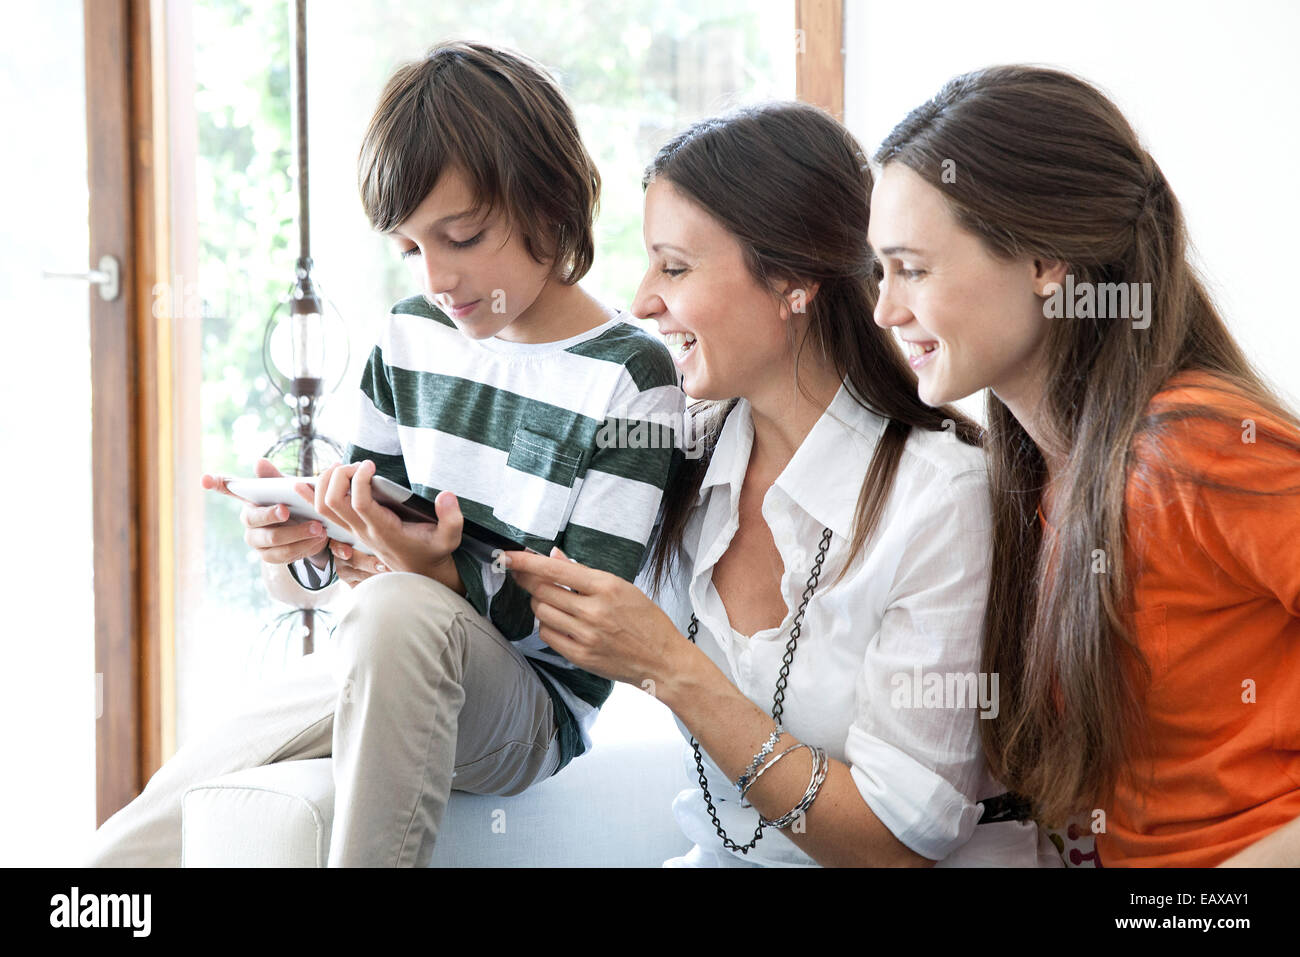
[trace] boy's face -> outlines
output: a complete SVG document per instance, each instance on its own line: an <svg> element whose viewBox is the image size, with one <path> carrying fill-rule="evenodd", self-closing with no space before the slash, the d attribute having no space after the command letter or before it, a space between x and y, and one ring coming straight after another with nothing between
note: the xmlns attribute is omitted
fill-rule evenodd
<svg viewBox="0 0 1300 957"><path fill-rule="evenodd" d="M446 314L464 335L474 339L497 338L528 342L527 323L522 322L551 277L552 263L537 263L525 248L522 235L510 226L501 208L486 217L473 211L477 199L465 175L457 167L448 167L416 210L389 234L404 258L409 260L426 296Z"/></svg>

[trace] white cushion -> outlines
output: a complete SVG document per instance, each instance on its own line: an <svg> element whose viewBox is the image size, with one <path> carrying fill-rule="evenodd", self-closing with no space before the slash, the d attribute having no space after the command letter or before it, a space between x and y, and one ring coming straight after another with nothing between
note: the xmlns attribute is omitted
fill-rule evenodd
<svg viewBox="0 0 1300 957"><path fill-rule="evenodd" d="M684 744L668 709L635 688L619 683L592 727L593 748L558 774L511 798L453 791L435 847L433 866L658 866L665 860L685 853L691 847L672 817L671 801L688 784L681 757ZM182 801L182 867L237 866L322 867L328 858L333 808L332 760L322 758L282 762L243 770L191 786Z"/></svg>
<svg viewBox="0 0 1300 957"><path fill-rule="evenodd" d="M242 770L190 787L182 798L182 867L324 867L327 860L334 800L331 758L290 761Z"/></svg>

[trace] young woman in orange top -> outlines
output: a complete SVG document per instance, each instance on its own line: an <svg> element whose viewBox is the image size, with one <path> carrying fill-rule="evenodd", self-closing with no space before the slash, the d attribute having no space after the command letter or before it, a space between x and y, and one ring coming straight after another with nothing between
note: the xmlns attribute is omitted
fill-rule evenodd
<svg viewBox="0 0 1300 957"><path fill-rule="evenodd" d="M1168 182L1114 104L1086 82L1057 71L1008 65L957 77L895 128L874 158L883 166L872 196L869 239L881 265L881 292L875 319L903 339L926 403L939 406L988 387L986 444L994 502L994 570L986 619L984 669L1000 675L1000 716L982 725L994 775L1031 801L1041 823L1060 825L1077 814L1095 831L1101 865L1209 866L1224 863L1300 863L1300 422L1265 385L1234 341L1187 261L1185 220Z"/></svg>

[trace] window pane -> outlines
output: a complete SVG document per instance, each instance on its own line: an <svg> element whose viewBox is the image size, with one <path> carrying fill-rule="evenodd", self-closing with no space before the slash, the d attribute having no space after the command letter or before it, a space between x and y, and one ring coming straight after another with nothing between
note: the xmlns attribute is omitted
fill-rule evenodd
<svg viewBox="0 0 1300 957"><path fill-rule="evenodd" d="M687 123L737 103L794 96L794 14L792 2L641 0L621 4L490 2L456 5L371 2L312 2L308 9L312 250L318 281L347 323L352 363L339 388L321 407L320 428L344 444L351 435L356 385L381 321L394 302L418 291L388 241L370 231L357 194L356 157L365 126L392 71L443 39L475 39L523 51L552 70L566 91L603 180L595 266L582 284L610 306L627 307L646 265L641 240L641 171L663 141ZM290 166L288 4L203 0L194 9L194 96L198 119L198 209L203 320L202 395L203 470L249 475L256 460L289 425L291 412L261 371L260 351L264 324L292 277L297 241ZM236 502L208 494L204 520L204 595L182 611L178 647L178 741L231 703L248 681L274 676L297 655L297 640L283 631L270 638L261 631L287 608L269 601L243 540ZM341 614L349 596L345 590L331 609Z"/></svg>

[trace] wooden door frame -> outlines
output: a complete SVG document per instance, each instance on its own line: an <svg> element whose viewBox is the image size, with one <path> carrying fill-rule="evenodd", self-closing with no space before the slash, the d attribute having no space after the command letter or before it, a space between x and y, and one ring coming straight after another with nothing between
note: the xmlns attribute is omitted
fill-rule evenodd
<svg viewBox="0 0 1300 957"><path fill-rule="evenodd" d="M796 40L796 97L802 101L812 103L825 109L842 123L844 116L844 73L843 0L795 0Z"/></svg>
<svg viewBox="0 0 1300 957"><path fill-rule="evenodd" d="M136 796L164 758L164 731L174 725L173 688L174 555L171 502L174 498L170 408L170 321L153 313L158 281L169 273L165 86L154 67L162 47L152 27L161 20L161 0L85 0L83 6L86 67L87 162L89 186L90 263L110 253L123 263L120 296L109 303L90 290L95 638L95 670L102 678L102 708L96 724L96 812L98 824Z"/></svg>

